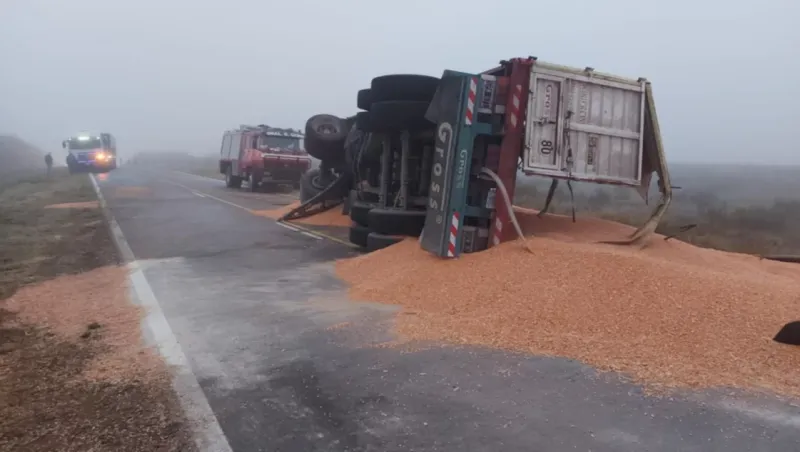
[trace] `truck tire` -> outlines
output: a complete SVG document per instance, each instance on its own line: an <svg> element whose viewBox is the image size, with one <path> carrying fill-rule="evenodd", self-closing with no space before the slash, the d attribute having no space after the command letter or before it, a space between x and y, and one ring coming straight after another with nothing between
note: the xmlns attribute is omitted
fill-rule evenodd
<svg viewBox="0 0 800 452"><path fill-rule="evenodd" d="M263 177L261 173L257 171L251 171L251 172L248 178L248 182L249 186L248 188L250 192L258 192L261 182Z"/></svg>
<svg viewBox="0 0 800 452"><path fill-rule="evenodd" d="M344 161L344 144L350 129L347 125L348 121L332 115L321 114L310 117L306 124L304 140L306 151L313 157L326 162L336 163Z"/></svg>
<svg viewBox="0 0 800 452"><path fill-rule="evenodd" d="M404 74L392 74L374 78L371 83L371 90L370 95L372 103L392 101L420 101L428 103L432 100L438 87L440 78L422 75Z"/></svg>
<svg viewBox="0 0 800 452"><path fill-rule="evenodd" d="M367 247L368 241L368 237L371 231L366 227L358 224L354 224L350 227L349 234L349 241L352 243L361 247Z"/></svg>
<svg viewBox="0 0 800 452"><path fill-rule="evenodd" d="M370 112L370 125L374 131L378 131L395 132L405 130L418 130L422 129L433 128L434 124L425 119L425 114L429 105L429 102L419 101L387 101L374 103Z"/></svg>
<svg viewBox="0 0 800 452"><path fill-rule="evenodd" d="M358 91L357 98L357 107L362 110L369 111L372 103L371 89L363 89Z"/></svg>
<svg viewBox="0 0 800 452"><path fill-rule="evenodd" d="M374 204L356 200L354 200L350 206L350 217L353 222L359 225L366 227L369 223L369 211L373 209L376 206Z"/></svg>
<svg viewBox="0 0 800 452"><path fill-rule="evenodd" d="M367 235L366 251L371 252L376 251L390 246L400 242L403 239L400 237L393 236L372 232Z"/></svg>
<svg viewBox="0 0 800 452"><path fill-rule="evenodd" d="M318 168L308 170L308 171L303 174L300 180L300 199L301 203L306 201L314 197L327 187L323 184L320 178L320 169Z"/></svg>
<svg viewBox="0 0 800 452"><path fill-rule="evenodd" d="M426 215L426 211L422 210L401 210L378 208L374 208L369 211L367 224L373 231L381 234L390 235L419 236L424 226Z"/></svg>
<svg viewBox="0 0 800 452"><path fill-rule="evenodd" d="M242 180L240 177L232 175L232 166L228 166L226 173L225 172L226 177L225 181L228 188L235 188L237 189L241 187Z"/></svg>

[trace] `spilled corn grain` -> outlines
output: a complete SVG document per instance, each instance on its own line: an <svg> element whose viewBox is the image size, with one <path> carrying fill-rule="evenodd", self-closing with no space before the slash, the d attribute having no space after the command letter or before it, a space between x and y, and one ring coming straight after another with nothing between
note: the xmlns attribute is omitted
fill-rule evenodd
<svg viewBox="0 0 800 452"><path fill-rule="evenodd" d="M629 227L608 221L547 216L537 219L535 212L520 210L518 214L524 228L537 234L530 240L531 254L517 241L450 261L441 260L422 250L415 240L408 240L383 250L337 263L337 273L349 283L352 298L401 305L405 314L396 318L396 331L405 338L487 346L577 359L603 370L623 372L654 387L690 386L695 387L726 386L769 390L800 396L800 382L796 377L800 362L800 349L774 343L770 339L784 323L800 318L800 266L760 260L756 257L703 249L675 240L666 241L655 235L644 249L597 244L597 240L618 239L630 233Z"/></svg>
<svg viewBox="0 0 800 452"><path fill-rule="evenodd" d="M312 216L289 222L294 223L316 226L328 226L349 227L351 224L350 216L343 214L342 206L337 206L333 208ZM275 209L257 211L257 214L274 219L278 219L300 205L299 200L285 206Z"/></svg>

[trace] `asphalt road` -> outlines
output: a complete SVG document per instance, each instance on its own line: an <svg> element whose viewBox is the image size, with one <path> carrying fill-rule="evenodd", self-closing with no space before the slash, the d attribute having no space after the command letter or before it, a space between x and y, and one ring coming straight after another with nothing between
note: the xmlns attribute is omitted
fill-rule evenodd
<svg viewBox="0 0 800 452"><path fill-rule="evenodd" d="M138 259L232 449L236 451L622 451L800 451L800 408L782 400L717 392L688 393L668 398L648 398L639 388L570 360L513 354L477 348L434 347L412 352L374 345L391 340L388 326L395 311L389 306L350 302L333 272L333 261L354 253L343 245L290 230L250 211L275 208L292 201L288 196L241 193L225 189L222 182L176 173L156 173L125 166L100 179L102 193Z"/></svg>

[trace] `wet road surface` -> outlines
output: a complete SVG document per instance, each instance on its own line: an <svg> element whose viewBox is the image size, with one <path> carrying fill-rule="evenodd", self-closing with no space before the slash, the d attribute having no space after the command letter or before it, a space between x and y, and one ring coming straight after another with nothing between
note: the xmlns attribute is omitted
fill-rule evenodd
<svg viewBox="0 0 800 452"><path fill-rule="evenodd" d="M800 409L791 403L770 398L713 392L691 393L665 398L647 397L639 388L567 359L536 357L476 348L434 346L417 351L375 346L391 340L390 323L395 309L385 305L350 302L333 272L333 260L354 255L352 248L292 231L250 211L273 209L292 202L291 196L254 194L224 189L223 182L177 173L159 173L125 166L99 180L102 193L140 263L233 451L669 451L800 451Z"/></svg>

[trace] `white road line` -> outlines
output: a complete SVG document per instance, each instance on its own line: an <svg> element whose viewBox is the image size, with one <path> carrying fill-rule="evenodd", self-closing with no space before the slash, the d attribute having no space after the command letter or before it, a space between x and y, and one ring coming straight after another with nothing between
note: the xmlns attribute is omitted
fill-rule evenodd
<svg viewBox="0 0 800 452"><path fill-rule="evenodd" d="M325 237L313 233L308 231L305 231L299 228L288 225L280 221L273 220L276 224L296 232L300 232L302 234L317 240L323 240ZM202 196L213 199L218 201L244 210L251 213L253 210L248 208L203 192ZM168 183L185 189L195 194L198 194L196 190L179 183L171 181L167 181ZM340 242L346 245L346 243Z"/></svg>
<svg viewBox="0 0 800 452"><path fill-rule="evenodd" d="M193 194L199 197L204 198L208 196L206 195L196 191L192 191Z"/></svg>
<svg viewBox="0 0 800 452"><path fill-rule="evenodd" d="M224 179L220 179L204 176L194 174L181 171L172 171L173 173L178 174L185 176L189 176L198 179L202 179L207 181L211 181L219 183L220 182L225 182ZM269 195L273 196L277 196L293 200L293 201L297 199L296 197L289 194L279 193L270 193Z"/></svg>
<svg viewBox="0 0 800 452"><path fill-rule="evenodd" d="M204 196L235 207L245 210L249 212L251 209L245 207L235 203L216 197L207 193L202 193ZM194 193L196 191L189 187L182 184L176 182L168 181L170 184L181 187Z"/></svg>
<svg viewBox="0 0 800 452"><path fill-rule="evenodd" d="M206 176L203 176L186 172L180 171L173 171L176 173L183 175L190 176L196 178L203 179L216 182L224 182L224 179L220 178L214 178Z"/></svg>
<svg viewBox="0 0 800 452"><path fill-rule="evenodd" d="M107 205L94 175L90 175L90 179L110 228L114 242L128 267L131 286L131 297L135 303L145 307L147 314L143 322L149 333L149 337L158 348L162 356L174 371L172 385L177 394L193 434L196 445L200 451L219 452L231 452L232 450L184 353L167 320L155 295L120 228Z"/></svg>
<svg viewBox="0 0 800 452"><path fill-rule="evenodd" d="M276 225L277 223L278 225L293 231L295 232L299 232L300 230L294 227L289 225L282 222L276 221Z"/></svg>

